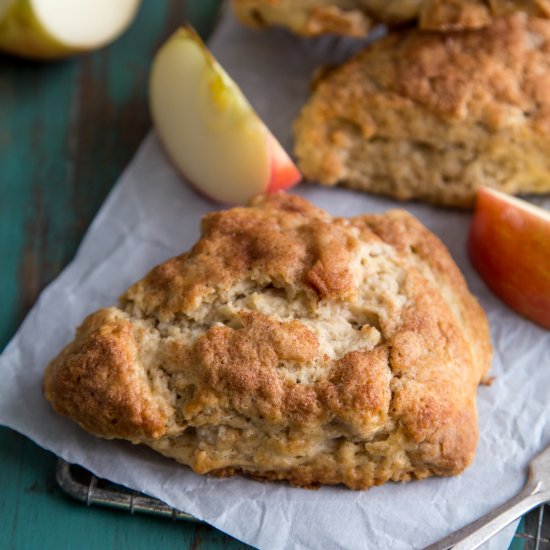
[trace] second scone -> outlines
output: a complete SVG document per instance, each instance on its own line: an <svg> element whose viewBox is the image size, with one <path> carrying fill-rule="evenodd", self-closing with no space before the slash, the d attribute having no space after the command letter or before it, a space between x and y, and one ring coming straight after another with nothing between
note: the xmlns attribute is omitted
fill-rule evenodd
<svg viewBox="0 0 550 550"><path fill-rule="evenodd" d="M328 33L333 34L355 36L365 36L374 24L383 23L391 26L413 23L426 30L454 30L483 28L496 17L507 15L518 11L541 17L550 17L550 0L377 0L231 0L236 16L246 25L255 27L276 26L284 26L301 35L314 36Z"/></svg>
<svg viewBox="0 0 550 550"><path fill-rule="evenodd" d="M306 178L328 185L340 184L401 199L420 199L443 205L471 206L478 186L488 185L509 193L544 193L550 191L550 21L516 14L497 20L486 29L451 33L433 33L414 30L395 32L362 52L344 65L328 73L318 81L311 97L295 123L296 153L301 168Z"/></svg>

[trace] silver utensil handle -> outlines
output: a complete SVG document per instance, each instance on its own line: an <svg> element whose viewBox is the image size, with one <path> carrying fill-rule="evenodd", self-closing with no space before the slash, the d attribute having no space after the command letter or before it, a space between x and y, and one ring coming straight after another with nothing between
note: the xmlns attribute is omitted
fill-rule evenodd
<svg viewBox="0 0 550 550"><path fill-rule="evenodd" d="M451 548L458 550L473 550L477 548L505 527L521 516L550 498L550 494L542 489L540 483L529 482L526 486L518 495L492 511L441 540L429 546L424 550L447 550Z"/></svg>

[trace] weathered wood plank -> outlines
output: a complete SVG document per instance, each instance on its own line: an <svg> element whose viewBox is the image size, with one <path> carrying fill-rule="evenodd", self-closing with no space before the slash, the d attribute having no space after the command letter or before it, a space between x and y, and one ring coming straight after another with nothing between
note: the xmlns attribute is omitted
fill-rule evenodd
<svg viewBox="0 0 550 550"><path fill-rule="evenodd" d="M66 132L69 116L67 108L72 96L71 81L76 71L76 62L48 66L19 62L3 57L0 61L0 125L2 136L0 143L0 256L1 260L0 311L0 350L34 301L41 287L57 273L65 262L64 246L48 247L48 243L65 223L65 217L56 215L66 206L64 190L68 184L65 159Z"/></svg>

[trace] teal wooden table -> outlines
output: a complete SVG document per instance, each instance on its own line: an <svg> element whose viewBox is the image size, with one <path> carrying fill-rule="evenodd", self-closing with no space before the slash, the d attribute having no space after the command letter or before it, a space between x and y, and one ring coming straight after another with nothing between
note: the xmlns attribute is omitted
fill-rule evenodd
<svg viewBox="0 0 550 550"><path fill-rule="evenodd" d="M0 351L5 346L42 290L72 258L85 231L114 183L150 127L146 98L148 73L153 53L162 41L185 20L190 21L204 37L212 30L218 0L145 0L135 23L116 43L97 53L56 64L33 63L0 56ZM62 494L55 484L55 457L13 431L0 427L0 549L131 548L135 550L150 548L236 549L247 547L210 527L97 508L88 508Z"/></svg>

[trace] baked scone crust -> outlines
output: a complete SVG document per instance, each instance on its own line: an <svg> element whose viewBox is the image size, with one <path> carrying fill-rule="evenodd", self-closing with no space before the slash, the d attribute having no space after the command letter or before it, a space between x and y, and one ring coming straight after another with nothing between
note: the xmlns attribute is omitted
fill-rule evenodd
<svg viewBox="0 0 550 550"><path fill-rule="evenodd" d="M390 480L402 481L434 475L459 474L473 459L477 440L476 387L489 368L491 353L486 317L442 243L404 210L347 219L334 218L299 197L279 194L255 198L249 207L211 213L202 221L202 237L189 252L159 265L123 295L119 306L92 313L78 330L76 337L47 367L44 393L55 409L98 436L140 442L201 472L227 476L241 471L256 478L286 480L295 485L342 484L358 490Z"/></svg>
<svg viewBox="0 0 550 550"><path fill-rule="evenodd" d="M454 30L479 29L489 24L493 18L510 14L520 11L533 16L550 18L550 0L232 0L233 8L238 18L246 25L258 28L269 26L283 26L300 35L309 36L332 34L361 37L365 36L375 23L383 23L391 26L413 23L426 30Z"/></svg>
<svg viewBox="0 0 550 550"><path fill-rule="evenodd" d="M232 0L232 7L239 20L245 25L255 28L260 28L268 26L280 26L285 27L300 35L307 36L316 36L326 34L333 34L359 37L366 36L373 24L372 19L363 11L356 6L357 2L343 0L305 0L301 1L291 0Z"/></svg>
<svg viewBox="0 0 550 550"><path fill-rule="evenodd" d="M483 30L451 33L429 33L415 30L394 32L318 80L310 98L295 123L295 150L300 167L307 178L328 185L340 184L401 199L422 199L438 204L469 207L473 204L477 187L485 185L510 193L545 193L550 191L550 21L517 14L496 20Z"/></svg>

